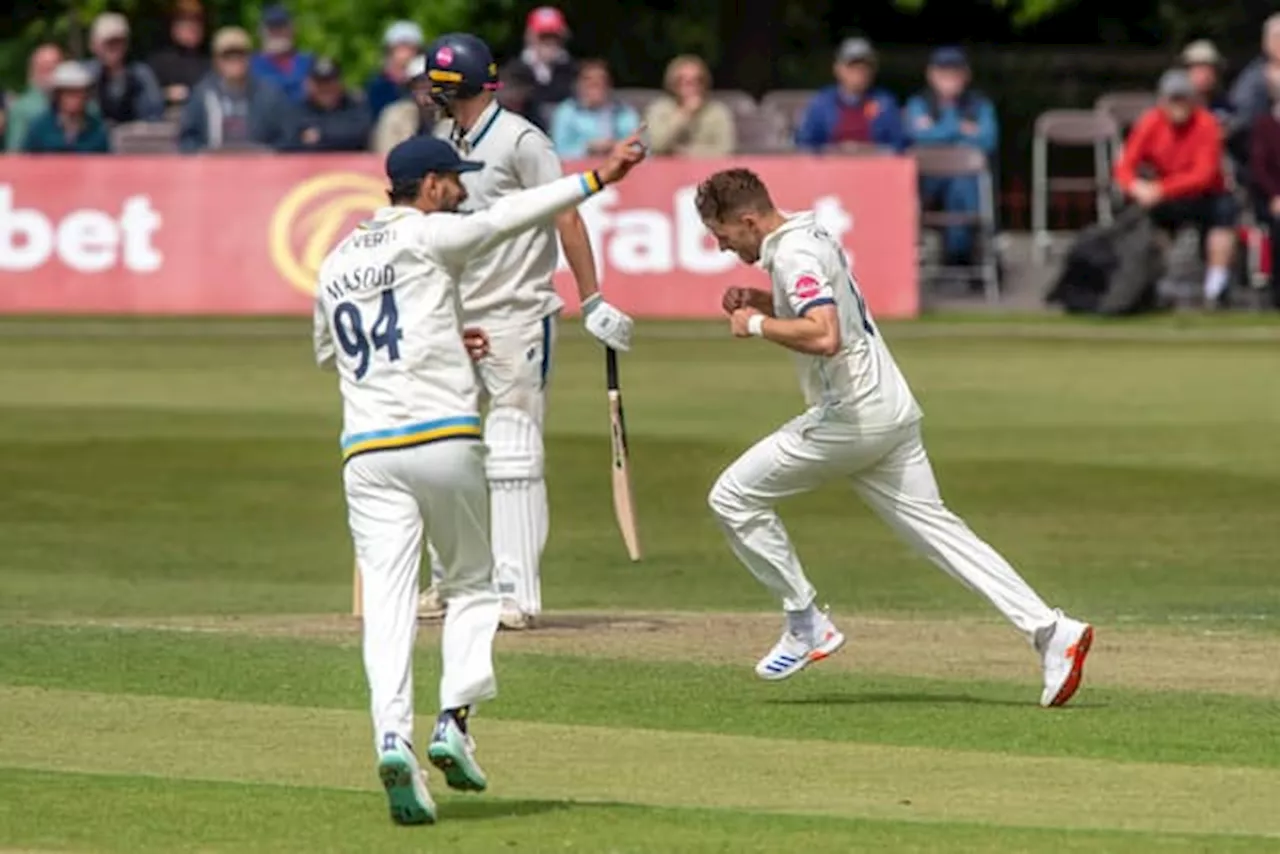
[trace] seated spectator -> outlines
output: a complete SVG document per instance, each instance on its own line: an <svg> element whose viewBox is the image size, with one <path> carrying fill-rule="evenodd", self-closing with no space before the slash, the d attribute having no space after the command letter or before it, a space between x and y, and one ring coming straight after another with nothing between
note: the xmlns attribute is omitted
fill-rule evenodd
<svg viewBox="0 0 1280 854"><path fill-rule="evenodd" d="M109 137L103 120L89 110L93 77L81 63L68 61L58 65L51 78L51 104L48 110L34 121L27 130L22 151L30 153L110 153Z"/></svg>
<svg viewBox="0 0 1280 854"><path fill-rule="evenodd" d="M406 88L404 97L382 111L374 130L372 148L376 152L384 155L401 142L416 135L431 134L436 120L436 106L431 97L431 82L426 76L426 59L420 54L411 60L406 69Z"/></svg>
<svg viewBox="0 0 1280 854"><path fill-rule="evenodd" d="M251 145L279 148L284 144L294 108L280 90L272 83L258 78L250 72L251 41L247 32L237 27L225 27L216 32L213 41L213 69L196 87L182 113L179 134L179 148L185 152Z"/></svg>
<svg viewBox="0 0 1280 854"><path fill-rule="evenodd" d="M365 89L365 100L372 119L376 120L383 110L403 96L407 78L406 69L409 62L423 50L424 36L420 27L412 21L397 21L388 27L383 37L383 66L368 82Z"/></svg>
<svg viewBox="0 0 1280 854"><path fill-rule="evenodd" d="M855 149L859 147L876 146L896 151L904 147L899 106L895 97L884 89L872 88L878 59L870 42L863 38L848 38L838 48L834 66L836 83L820 91L810 103L796 133L797 148L816 152L831 148Z"/></svg>
<svg viewBox="0 0 1280 854"><path fill-rule="evenodd" d="M1257 118L1251 130L1249 158L1253 183L1252 190L1258 202L1257 222L1267 225L1270 237L1270 296L1273 307L1280 309L1280 67L1268 68L1268 80L1274 98L1271 110Z"/></svg>
<svg viewBox="0 0 1280 854"><path fill-rule="evenodd" d="M535 82L531 70L521 62L509 62L499 70L499 88L496 94L499 102L504 109L517 114L539 127L544 127L545 119L540 113L539 103L534 100Z"/></svg>
<svg viewBox="0 0 1280 854"><path fill-rule="evenodd" d="M271 84L283 92L291 103L300 104L305 96L305 81L315 60L312 54L296 50L292 16L283 5L275 4L264 9L261 19L262 50L253 56L250 70L255 78Z"/></svg>
<svg viewBox="0 0 1280 854"><path fill-rule="evenodd" d="M1199 102L1209 110L1224 126L1228 125L1232 107L1221 87L1220 75L1225 61L1212 41L1203 39L1192 42L1185 47L1181 55L1182 67L1187 71Z"/></svg>
<svg viewBox="0 0 1280 854"><path fill-rule="evenodd" d="M585 61L580 65L575 97L560 103L553 115L551 137L558 153L564 158L580 158L590 155L602 155L611 150L618 140L624 139L635 131L639 124L639 117L633 108L619 102L613 97L611 77L606 62L597 59Z"/></svg>
<svg viewBox="0 0 1280 854"><path fill-rule="evenodd" d="M169 31L169 43L152 54L148 61L169 105L181 105L189 99L192 89L209 71L211 62L205 42L206 28L203 8L199 0L178 0L173 9Z"/></svg>
<svg viewBox="0 0 1280 854"><path fill-rule="evenodd" d="M109 123L118 124L137 121L153 121L162 117L165 105L162 91L151 69L143 63L127 61L130 31L127 19L121 14L108 12L100 14L91 27L90 45L94 58L84 66L93 79L95 100L103 118Z"/></svg>
<svg viewBox="0 0 1280 854"><path fill-rule="evenodd" d="M306 96L302 105L295 113L293 128L284 149L292 151L319 152L362 151L367 150L372 123L366 106L351 97L342 80L340 67L332 59L321 57L314 63L306 84Z"/></svg>
<svg viewBox="0 0 1280 854"><path fill-rule="evenodd" d="M723 157L733 153L736 147L736 129L732 113L724 104L709 99L711 76L705 62L697 56L682 54L668 64L664 77L664 86L669 94L658 99L646 109L645 119L650 137L650 147L653 154L701 157Z"/></svg>
<svg viewBox="0 0 1280 854"><path fill-rule="evenodd" d="M565 17L557 7L544 6L534 9L528 16L526 22L524 51L512 63L524 66L534 83L528 99L529 108L526 115L543 129L547 129L549 116L556 105L572 97L576 75L576 67L566 47L570 34Z"/></svg>
<svg viewBox="0 0 1280 854"><path fill-rule="evenodd" d="M64 58L61 49L55 44L42 44L32 52L28 65L28 89L9 103L6 113L5 139L7 151L19 151L25 142L27 129L35 119L41 116L49 109L53 74Z"/></svg>
<svg viewBox="0 0 1280 854"><path fill-rule="evenodd" d="M905 113L905 135L909 144L916 146L963 146L976 148L993 160L998 142L998 127L995 109L991 101L970 86L971 75L966 55L959 48L948 47L935 50L930 58L926 74L928 88L908 101ZM921 203L950 212L971 214L979 210L980 186L977 177L928 177L920 180ZM966 267L974 263L972 226L956 225L944 230L944 264Z"/></svg>
<svg viewBox="0 0 1280 854"><path fill-rule="evenodd" d="M1204 292L1207 305L1217 304L1226 294L1234 247L1237 210L1233 197L1228 192L1222 164L1223 132L1211 113L1197 102L1195 90L1185 69L1172 69L1161 77L1158 89L1160 103L1142 116L1131 130L1115 170L1115 181L1128 197L1149 211L1153 221L1164 230L1175 231L1185 226L1195 226L1205 240L1207 263Z"/></svg>

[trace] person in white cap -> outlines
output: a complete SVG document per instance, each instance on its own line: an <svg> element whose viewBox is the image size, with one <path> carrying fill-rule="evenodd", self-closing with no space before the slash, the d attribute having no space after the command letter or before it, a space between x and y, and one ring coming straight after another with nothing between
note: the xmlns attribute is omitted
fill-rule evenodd
<svg viewBox="0 0 1280 854"><path fill-rule="evenodd" d="M376 121L384 109L402 98L409 78L407 71L410 61L421 53L425 42L422 28L412 21L402 20L390 25L384 33L383 42L384 59L382 68L370 79L365 88L365 99L372 117Z"/></svg>
<svg viewBox="0 0 1280 854"><path fill-rule="evenodd" d="M162 90L152 70L142 62L130 62L127 58L130 42L130 29L127 19L119 13L107 12L101 14L94 20L90 35L90 47L94 57L85 66L93 81L94 94L103 119L111 123L122 123L157 120L163 115L165 103Z"/></svg>
<svg viewBox="0 0 1280 854"><path fill-rule="evenodd" d="M1231 105L1221 88L1220 76L1225 64L1224 59L1212 41L1205 39L1190 42L1181 53L1181 62L1201 103L1222 122L1225 124L1232 111Z"/></svg>
<svg viewBox="0 0 1280 854"><path fill-rule="evenodd" d="M110 149L108 134L103 121L88 109L93 81L92 77L80 62L66 61L57 66L50 81L52 89L50 108L33 122L27 130L22 150L29 153L108 153Z"/></svg>

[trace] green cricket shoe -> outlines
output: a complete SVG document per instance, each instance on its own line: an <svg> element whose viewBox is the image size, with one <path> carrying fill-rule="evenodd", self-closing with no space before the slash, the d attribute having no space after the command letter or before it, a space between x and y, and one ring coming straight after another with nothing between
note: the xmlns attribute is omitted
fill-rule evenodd
<svg viewBox="0 0 1280 854"><path fill-rule="evenodd" d="M470 736L462 731L457 722L450 713L441 713L431 742L427 750L427 755L431 763L443 772L448 786L454 790L479 792L487 789L487 777L475 759L475 742Z"/></svg>
<svg viewBox="0 0 1280 854"><path fill-rule="evenodd" d="M391 821L400 825L418 825L435 823L437 818L436 806L428 791L425 776L411 746L401 738L392 733L383 736L383 747L380 752L377 767L378 774L388 797Z"/></svg>

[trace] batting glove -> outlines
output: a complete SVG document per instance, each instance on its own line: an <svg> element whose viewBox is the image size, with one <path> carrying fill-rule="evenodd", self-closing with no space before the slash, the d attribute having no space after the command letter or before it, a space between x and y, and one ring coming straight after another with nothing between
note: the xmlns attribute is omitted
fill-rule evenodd
<svg viewBox="0 0 1280 854"><path fill-rule="evenodd" d="M582 313L587 331L610 348L624 352L629 350L632 332L634 324L632 319L627 315L608 303L597 292L582 303Z"/></svg>

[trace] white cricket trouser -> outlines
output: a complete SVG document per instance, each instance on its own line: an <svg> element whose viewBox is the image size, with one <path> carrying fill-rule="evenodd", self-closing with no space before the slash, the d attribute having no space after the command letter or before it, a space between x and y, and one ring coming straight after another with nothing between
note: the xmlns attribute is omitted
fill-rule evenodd
<svg viewBox="0 0 1280 854"><path fill-rule="evenodd" d="M815 590L806 577L792 543L773 506L779 499L809 491L835 477L849 477L854 489L905 542L956 579L984 597L1033 643L1036 630L1052 624L1057 617L1005 559L944 505L916 423L869 435L815 407L750 448L720 475L708 499L738 559L791 611L803 610L814 602Z"/></svg>
<svg viewBox="0 0 1280 854"><path fill-rule="evenodd" d="M350 526L363 582L363 652L370 693L376 750L384 733L392 732L413 743L413 649L416 636L418 584L424 533L431 539L443 567L440 589L448 608L442 635L442 673L439 698L441 709L459 708L497 696L491 650L501 608L493 578L493 562L489 539L489 508L484 468L485 446L478 441L461 439L362 454L345 463L344 478Z"/></svg>

